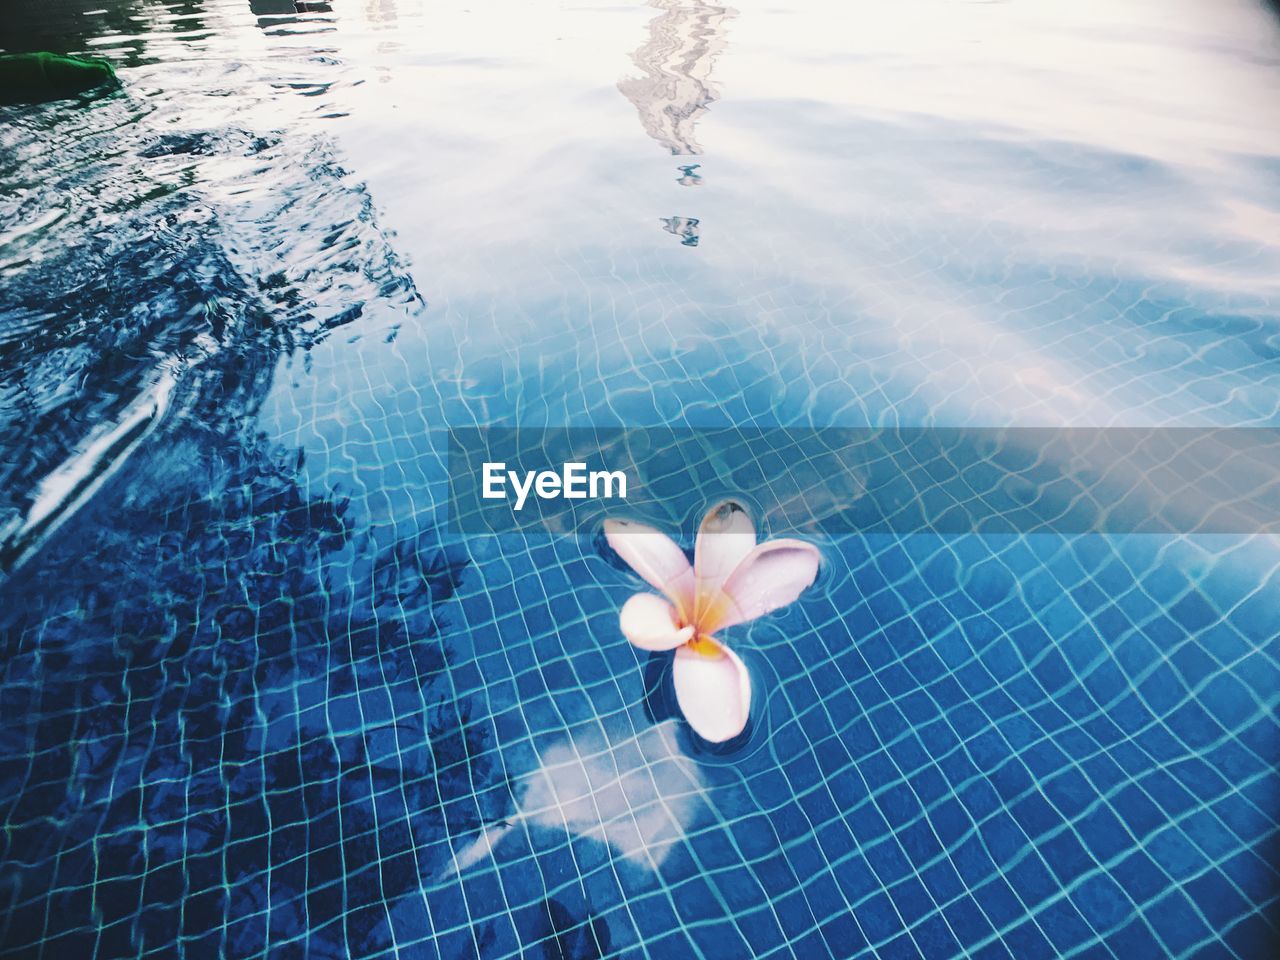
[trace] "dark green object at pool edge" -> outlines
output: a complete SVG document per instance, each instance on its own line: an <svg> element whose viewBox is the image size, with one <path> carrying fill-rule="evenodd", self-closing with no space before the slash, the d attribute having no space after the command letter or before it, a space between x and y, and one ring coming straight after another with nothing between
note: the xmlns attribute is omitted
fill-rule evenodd
<svg viewBox="0 0 1280 960"><path fill-rule="evenodd" d="M118 83L114 70L107 61L64 56L47 52L0 55L0 104L40 103L57 100L74 98L81 94L100 88L104 91L117 87Z"/></svg>

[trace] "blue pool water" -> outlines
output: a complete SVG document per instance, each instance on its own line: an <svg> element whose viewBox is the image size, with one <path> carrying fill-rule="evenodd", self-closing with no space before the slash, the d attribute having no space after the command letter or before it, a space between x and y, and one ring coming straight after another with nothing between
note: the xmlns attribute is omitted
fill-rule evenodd
<svg viewBox="0 0 1280 960"><path fill-rule="evenodd" d="M483 426L1280 426L1280 19L1251 0L710 4L462 3L239 0L20 0L0 11L0 47L93 53L116 63L123 89L108 98L0 110L0 956L25 957L1198 957L1272 958L1280 953L1280 548L1274 536L856 535L824 538L821 581L787 610L731 633L756 678L757 721L747 744L719 754L694 740L663 692L662 667L622 640L616 614L639 583L584 535L466 535L447 525L446 428Z"/></svg>

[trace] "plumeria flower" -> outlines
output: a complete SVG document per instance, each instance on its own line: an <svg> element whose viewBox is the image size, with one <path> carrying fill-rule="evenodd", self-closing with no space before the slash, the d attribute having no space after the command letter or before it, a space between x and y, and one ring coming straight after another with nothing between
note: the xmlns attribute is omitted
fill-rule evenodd
<svg viewBox="0 0 1280 960"><path fill-rule="evenodd" d="M604 525L606 541L631 568L663 595L643 593L630 597L620 612L621 631L634 646L651 651L675 650L673 674L676 695L681 711L696 733L709 742L723 742L740 735L748 722L751 693L750 675L740 658L713 635L721 630L748 621L793 602L816 579L820 556L815 546L790 538L756 543L755 527L743 506L727 500L710 509L699 527L692 566L677 543L651 526L629 521L609 520Z"/></svg>

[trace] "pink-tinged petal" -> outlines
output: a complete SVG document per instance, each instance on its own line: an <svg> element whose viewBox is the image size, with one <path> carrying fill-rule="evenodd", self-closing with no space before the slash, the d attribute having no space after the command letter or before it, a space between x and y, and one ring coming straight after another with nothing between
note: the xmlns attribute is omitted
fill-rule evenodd
<svg viewBox="0 0 1280 960"><path fill-rule="evenodd" d="M701 636L693 642L679 647L674 660L673 679L677 701L684 716L696 733L705 740L718 743L733 739L744 730L749 717L751 693L750 675L742 661L729 649L712 638Z"/></svg>
<svg viewBox="0 0 1280 960"><path fill-rule="evenodd" d="M679 619L684 622L691 622L694 608L694 578L693 569L681 548L671 539L652 527L631 521L607 520L604 524L605 537L610 547L638 574L649 584L662 592L675 605Z"/></svg>
<svg viewBox="0 0 1280 960"><path fill-rule="evenodd" d="M676 610L665 598L652 594L636 594L625 603L620 613L620 624L622 632L632 644L642 649L654 651L664 651L673 649L687 642L692 638L694 631L692 626L680 627L676 621Z"/></svg>
<svg viewBox="0 0 1280 960"><path fill-rule="evenodd" d="M726 500L712 507L700 524L695 547L695 563L696 593L693 622L700 623L700 619L715 601L726 579L739 565L756 545L756 533L751 518L743 506L734 501ZM704 633L711 633L712 629L704 629Z"/></svg>
<svg viewBox="0 0 1280 960"><path fill-rule="evenodd" d="M705 632L715 631L751 620L791 603L815 581L820 563L820 553L813 545L797 540L781 539L764 543L754 548L726 580L719 596L699 622L699 629Z"/></svg>

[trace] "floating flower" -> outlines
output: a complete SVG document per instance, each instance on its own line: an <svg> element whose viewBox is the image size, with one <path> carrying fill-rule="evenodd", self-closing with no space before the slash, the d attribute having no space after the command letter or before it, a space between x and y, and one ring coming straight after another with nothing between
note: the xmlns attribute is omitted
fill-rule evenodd
<svg viewBox="0 0 1280 960"><path fill-rule="evenodd" d="M651 651L675 650L673 677L677 701L686 719L700 736L711 742L724 742L743 732L749 716L751 689L749 673L739 657L713 635L718 631L753 619L794 601L816 579L820 553L813 545L789 538L757 543L754 525L742 505L727 500L710 509L699 527L692 566L678 544L651 526L629 521L606 520L604 536L614 551L663 596L645 593L630 597L620 612L621 631L634 646Z"/></svg>

